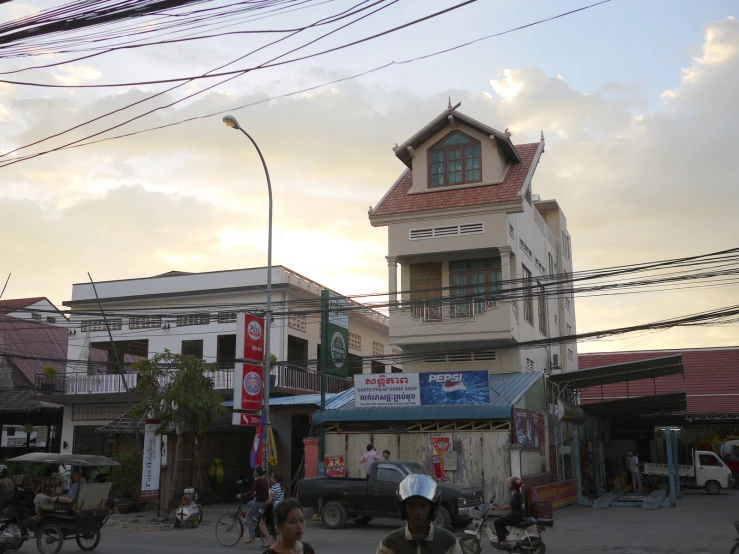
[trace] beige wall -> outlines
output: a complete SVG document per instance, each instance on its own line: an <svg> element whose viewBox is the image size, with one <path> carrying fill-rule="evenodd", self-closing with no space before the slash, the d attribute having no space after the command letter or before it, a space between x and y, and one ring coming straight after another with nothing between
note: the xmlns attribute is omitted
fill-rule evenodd
<svg viewBox="0 0 739 554"><path fill-rule="evenodd" d="M425 363L421 360L407 361L403 368L405 372L413 373L434 372L453 372L462 370L467 371L486 371L489 373L507 373L520 371L521 363L520 353L518 349L500 349L496 351L496 360L489 361L442 363ZM409 356L415 354L415 350L409 352Z"/></svg>
<svg viewBox="0 0 739 554"><path fill-rule="evenodd" d="M504 481L510 474L510 431L489 431L485 432L415 433L326 433L326 455L344 455L348 477L365 477L359 460L366 450L366 446L369 442L374 444L378 452L387 449L391 451L391 459L419 462L431 471L431 438L438 436L449 437L458 456L458 471L449 473L451 482L466 484L483 488L486 500L495 495L499 498L508 498Z"/></svg>
<svg viewBox="0 0 739 554"><path fill-rule="evenodd" d="M508 165L501 150L489 136L463 124L459 124L456 129L480 141L481 149L482 182L473 186L489 185L501 183L504 179ZM453 131L450 127L446 127L431 138L416 150L412 163L413 183L410 192L415 193L428 191L428 149ZM459 188L458 184L450 188ZM440 188L434 188L433 190L440 190Z"/></svg>

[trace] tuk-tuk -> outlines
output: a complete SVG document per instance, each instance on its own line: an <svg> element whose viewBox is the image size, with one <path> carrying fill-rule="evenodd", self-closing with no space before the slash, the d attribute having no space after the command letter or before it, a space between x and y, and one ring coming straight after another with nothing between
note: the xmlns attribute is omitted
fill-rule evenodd
<svg viewBox="0 0 739 554"><path fill-rule="evenodd" d="M20 543L16 549L34 533L38 551L42 554L58 554L62 547L64 540L74 537L80 549L84 551L92 551L98 546L101 536L101 529L107 519L109 513L107 503L112 485L109 481L102 483L80 483L76 497L69 503L56 502L53 510L45 511L40 519L35 518L35 511L21 508L8 510L7 504L0 521L10 528L16 524L20 533ZM46 464L54 466L61 466L70 471L74 468L85 469L109 467L117 467L121 464L103 456L93 455L38 453L27 454L7 460L11 462Z"/></svg>

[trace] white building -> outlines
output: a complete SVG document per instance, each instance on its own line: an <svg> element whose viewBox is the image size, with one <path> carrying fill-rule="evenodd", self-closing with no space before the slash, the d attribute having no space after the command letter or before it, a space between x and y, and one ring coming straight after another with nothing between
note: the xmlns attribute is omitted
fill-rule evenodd
<svg viewBox="0 0 739 554"><path fill-rule="evenodd" d="M0 300L0 314L19 319L36 321L34 322L56 325L63 325L67 323L67 319L58 309L58 308L45 297L35 297L31 298L13 299Z"/></svg>
<svg viewBox="0 0 739 554"><path fill-rule="evenodd" d="M234 360L236 356L236 311L264 311L266 267L201 273L172 272L149 278L119 280L95 283L118 354L127 363L165 351L195 355L210 363L217 363L220 369L213 375L216 386L226 398L232 397ZM114 353L91 283L73 285L72 299L64 303L71 311L67 375L59 385L53 401L66 405L62 435L62 452L87 453L108 452L111 447L106 436L95 433L95 429L114 420L130 410L130 397L125 391L136 384L137 374L117 375ZM320 381L315 369L320 345L320 291L325 287L285 267L275 266L272 271L274 320L272 326L270 351L280 361L272 371L273 395L318 392ZM362 358L392 354L388 339L388 317L358 303L350 315L349 374L400 371L400 367ZM351 386L351 380L329 377L328 392L339 392ZM99 355L100 350L107 352L107 364Z"/></svg>
<svg viewBox="0 0 739 554"><path fill-rule="evenodd" d="M572 246L563 211L555 200L540 200L533 188L535 172L545 148L544 137L537 143L514 145L508 132L501 132L460 113L452 106L394 151L406 169L369 215L372 226L387 226L390 299L401 303L390 312L390 344L402 348L407 372L486 369L489 373L578 369L575 341L551 347L520 348L521 343L576 334L574 303L570 286L562 283L572 274ZM398 286L397 265L400 269L400 290Z"/></svg>

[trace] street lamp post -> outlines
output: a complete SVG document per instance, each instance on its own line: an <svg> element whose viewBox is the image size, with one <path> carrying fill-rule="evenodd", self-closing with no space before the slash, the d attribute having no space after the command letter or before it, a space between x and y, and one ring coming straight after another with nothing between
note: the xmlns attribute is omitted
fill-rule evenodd
<svg viewBox="0 0 739 554"><path fill-rule="evenodd" d="M271 302L272 298L272 229L273 207L272 190L270 178L267 166L261 151L254 139L241 127L235 117L228 115L223 118L224 125L240 131L251 141L258 153L264 169L267 182L269 203L268 214L268 232L267 265L266 303L265 316L265 343L263 365L264 396L263 401L264 424L267 430L263 447L263 466L268 469L268 431L270 427L270 412L269 408L270 390L270 357L271 353L270 344L270 334L272 318Z"/></svg>

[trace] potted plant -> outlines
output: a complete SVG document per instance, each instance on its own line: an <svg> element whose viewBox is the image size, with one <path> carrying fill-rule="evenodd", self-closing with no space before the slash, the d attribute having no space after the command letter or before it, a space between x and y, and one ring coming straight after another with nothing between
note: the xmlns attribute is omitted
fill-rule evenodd
<svg viewBox="0 0 739 554"><path fill-rule="evenodd" d="M112 483L111 492L114 499L114 503L119 513L124 514L144 510L144 504L140 502L136 502L134 498L135 494L140 488L142 472L142 458L141 454L136 453L135 449L119 449L116 454L112 459L120 464L121 466L113 468L110 474L110 479Z"/></svg>
<svg viewBox="0 0 739 554"><path fill-rule="evenodd" d="M42 394L53 394L55 389L55 385L56 377L58 373L57 369L50 365L46 365L42 368L43 380L41 387Z"/></svg>

